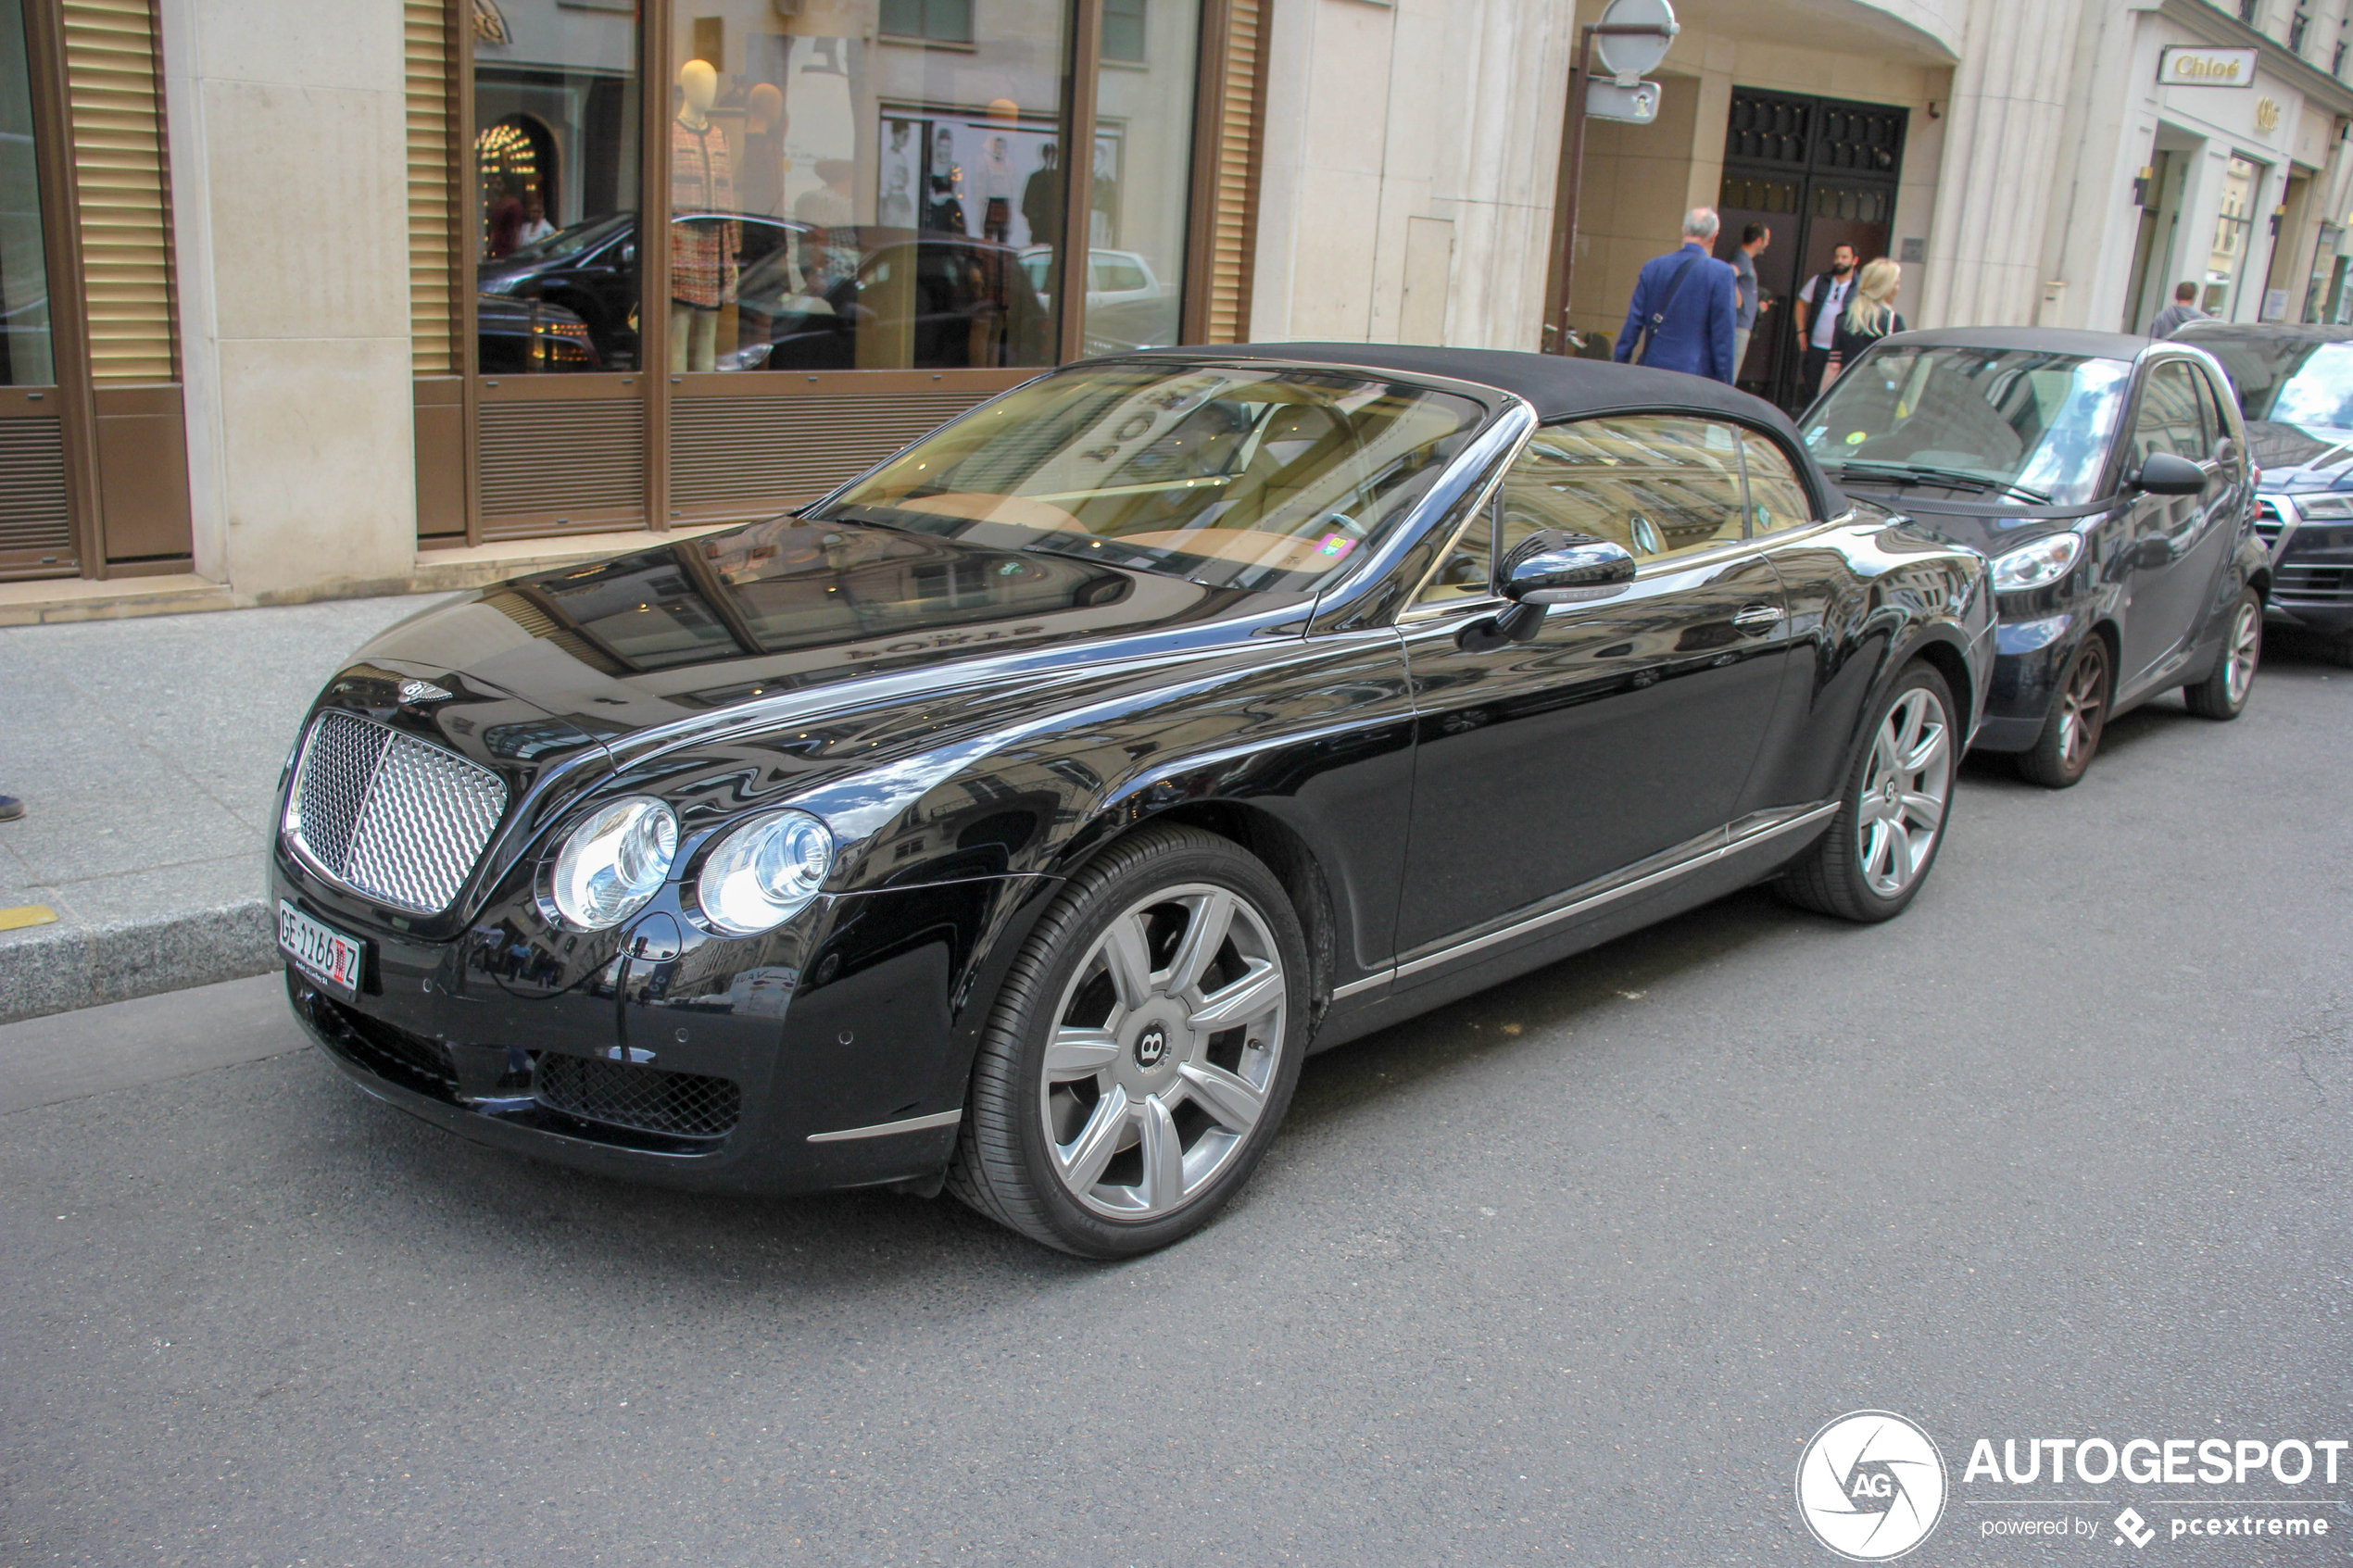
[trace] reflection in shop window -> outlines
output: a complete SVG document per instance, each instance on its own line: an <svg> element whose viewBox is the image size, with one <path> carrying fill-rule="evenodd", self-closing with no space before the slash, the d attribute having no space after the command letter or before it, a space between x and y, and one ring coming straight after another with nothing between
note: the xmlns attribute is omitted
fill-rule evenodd
<svg viewBox="0 0 2353 1568"><path fill-rule="evenodd" d="M1148 8L1145 0L1105 0L1089 213L1090 237L1083 351L1090 355L1177 343L1184 280L1200 12L1199 0L1167 0Z"/></svg>
<svg viewBox="0 0 2353 1568"><path fill-rule="evenodd" d="M2232 290L2246 253L2254 205L2263 172L2262 166L2235 156L2228 163L2223 183L2214 243L2208 260L2202 307L2210 313L2227 313Z"/></svg>
<svg viewBox="0 0 2353 1568"><path fill-rule="evenodd" d="M524 6L517 1L513 26L498 9L475 14L473 158L480 239L477 261L479 368L487 374L635 370L639 362L638 237L640 125L637 24L628 0Z"/></svg>
<svg viewBox="0 0 2353 1568"><path fill-rule="evenodd" d="M54 383L39 183L31 119L22 0L0 0L0 385L45 385Z"/></svg>
<svg viewBox="0 0 2353 1568"><path fill-rule="evenodd" d="M886 35L967 44L973 42L973 0L881 0L880 31Z"/></svg>
<svg viewBox="0 0 2353 1568"><path fill-rule="evenodd" d="M994 30L977 37L970 0L855 0L786 16L773 0L702 0L698 17L677 16L671 45L682 65L673 86L671 362L673 370L729 371L985 368L1053 363L1062 214L1063 37L1067 6L1033 0L977 14ZM966 45L953 50L909 49L892 36Z"/></svg>
<svg viewBox="0 0 2353 1568"><path fill-rule="evenodd" d="M1101 54L1103 60L1141 64L1146 59L1147 0L1102 0Z"/></svg>

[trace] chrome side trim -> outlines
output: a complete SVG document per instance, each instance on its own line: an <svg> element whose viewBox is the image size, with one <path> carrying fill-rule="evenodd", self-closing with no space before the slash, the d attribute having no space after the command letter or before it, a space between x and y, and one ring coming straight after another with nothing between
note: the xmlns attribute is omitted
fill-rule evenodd
<svg viewBox="0 0 2353 1568"><path fill-rule="evenodd" d="M1366 991L1390 983L1394 973L1393 968L1383 970L1377 973L1335 988L1331 996L1334 1001L1343 1000Z"/></svg>
<svg viewBox="0 0 2353 1568"><path fill-rule="evenodd" d="M1842 804L1834 799L1807 808L1796 808L1755 813L1729 826L1725 854L1732 853L1770 838L1793 832L1834 814Z"/></svg>
<svg viewBox="0 0 2353 1568"><path fill-rule="evenodd" d="M809 1135L806 1141L815 1143L858 1140L950 1126L961 1122L962 1108L949 1111L869 1126Z"/></svg>
<svg viewBox="0 0 2353 1568"><path fill-rule="evenodd" d="M1442 947L1334 991L1335 1002L1386 982L1398 982L1655 886L1818 822L1837 813L1842 802L1832 801L1755 813L1631 866L1588 883L1559 897L1569 900L1474 937L1453 941Z"/></svg>

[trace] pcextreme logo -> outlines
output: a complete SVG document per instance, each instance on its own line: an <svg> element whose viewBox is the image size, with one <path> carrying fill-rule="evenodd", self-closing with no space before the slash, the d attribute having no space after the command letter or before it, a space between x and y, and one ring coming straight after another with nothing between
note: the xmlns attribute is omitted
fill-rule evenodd
<svg viewBox="0 0 2353 1568"><path fill-rule="evenodd" d="M1800 1515L1818 1540L1836 1555L1856 1562L1885 1562L1904 1555L1931 1534L1944 1511L1948 1481L1942 1455L1925 1430L1906 1418L1887 1411L1861 1411L1839 1416L1818 1431L1801 1454L1796 1475L1796 1498Z"/></svg>

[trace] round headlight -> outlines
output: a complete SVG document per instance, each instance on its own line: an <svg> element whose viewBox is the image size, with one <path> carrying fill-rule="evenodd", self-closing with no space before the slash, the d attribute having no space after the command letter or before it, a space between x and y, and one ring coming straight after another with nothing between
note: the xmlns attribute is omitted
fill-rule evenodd
<svg viewBox="0 0 2353 1568"><path fill-rule="evenodd" d="M662 886L677 846L677 818L667 805L652 797L634 797L605 806L585 820L565 838L557 857L552 878L551 898L562 922L579 931L601 930L621 922L644 906Z"/></svg>
<svg viewBox="0 0 2353 1568"><path fill-rule="evenodd" d="M832 864L836 845L824 822L804 811L787 810L753 821L725 836L707 857L697 884L698 903L705 917L716 929L732 935L750 935L777 926L807 905L818 893Z"/></svg>
<svg viewBox="0 0 2353 1568"><path fill-rule="evenodd" d="M2041 587L2058 580L2073 566L2081 552L2082 537L2071 532L2059 532L1996 557L1993 564L1993 584L1999 593Z"/></svg>

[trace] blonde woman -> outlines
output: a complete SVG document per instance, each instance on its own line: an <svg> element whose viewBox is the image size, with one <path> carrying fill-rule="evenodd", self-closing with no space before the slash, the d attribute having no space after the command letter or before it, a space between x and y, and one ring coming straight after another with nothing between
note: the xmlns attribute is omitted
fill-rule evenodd
<svg viewBox="0 0 2353 1568"><path fill-rule="evenodd" d="M1822 383L1827 389L1843 367L1879 339L1907 329L1903 318L1894 311L1893 302L1900 287L1901 267L1890 258L1879 257L1863 266L1852 297L1835 327L1830 360Z"/></svg>

